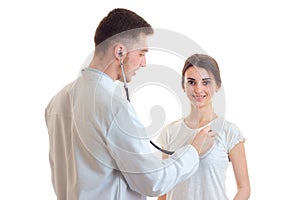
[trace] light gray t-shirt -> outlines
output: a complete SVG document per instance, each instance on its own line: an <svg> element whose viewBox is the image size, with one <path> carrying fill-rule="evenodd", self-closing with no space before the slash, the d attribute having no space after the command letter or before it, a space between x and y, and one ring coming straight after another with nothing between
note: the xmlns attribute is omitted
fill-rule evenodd
<svg viewBox="0 0 300 200"><path fill-rule="evenodd" d="M211 129L217 133L216 142L212 149L202 156L200 158L200 162L199 167L196 173L186 181L178 185L167 194L167 200L183 200L181 199L190 200L223 200L228 199L225 187L227 168L230 161L228 155L232 148L237 144L246 140L236 125L227 121L223 117L219 117L211 122ZM186 126L183 118L182 118L166 126L163 130L158 139L160 145L169 150L175 150L189 143L193 140L195 134L198 133L201 128L197 129L192 129Z"/></svg>

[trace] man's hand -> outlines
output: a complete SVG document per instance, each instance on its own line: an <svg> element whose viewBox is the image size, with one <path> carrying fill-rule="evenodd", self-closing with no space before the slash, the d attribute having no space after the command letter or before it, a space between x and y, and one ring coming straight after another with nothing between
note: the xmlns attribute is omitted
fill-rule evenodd
<svg viewBox="0 0 300 200"><path fill-rule="evenodd" d="M210 130L210 126L206 126L208 127L203 128L200 132L195 135L194 139L191 144L191 145L195 147L198 152L199 155L203 155L204 154L209 150L211 149L214 144L215 136L216 138L216 133Z"/></svg>

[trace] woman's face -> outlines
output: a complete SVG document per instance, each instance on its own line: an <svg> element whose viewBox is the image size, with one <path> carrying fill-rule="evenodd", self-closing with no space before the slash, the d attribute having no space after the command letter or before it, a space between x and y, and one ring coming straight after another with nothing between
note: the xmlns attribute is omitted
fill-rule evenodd
<svg viewBox="0 0 300 200"><path fill-rule="evenodd" d="M218 87L214 78L212 74L205 70L205 69L193 66L191 66L186 70L185 75L184 89L191 103L199 108L212 104L213 94L217 91Z"/></svg>

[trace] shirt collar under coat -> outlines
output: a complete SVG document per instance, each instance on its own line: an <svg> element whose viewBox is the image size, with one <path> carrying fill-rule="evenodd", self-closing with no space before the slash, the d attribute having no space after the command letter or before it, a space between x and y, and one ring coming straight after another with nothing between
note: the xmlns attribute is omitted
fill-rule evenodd
<svg viewBox="0 0 300 200"><path fill-rule="evenodd" d="M115 81L109 76L105 73L101 71L94 68L83 68L81 71L81 73L82 77L88 80L94 81L98 81L98 84L101 84L104 88L112 93L112 95L116 95L123 99L125 98L123 94L122 95L122 91L120 83L117 82L119 81Z"/></svg>

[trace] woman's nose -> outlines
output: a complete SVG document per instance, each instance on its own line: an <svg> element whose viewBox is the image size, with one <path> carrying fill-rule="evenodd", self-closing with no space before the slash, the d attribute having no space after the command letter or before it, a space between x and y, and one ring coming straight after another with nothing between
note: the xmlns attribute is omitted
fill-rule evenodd
<svg viewBox="0 0 300 200"><path fill-rule="evenodd" d="M199 92L204 90L205 88L205 87L201 82L197 84L195 84L194 88L194 92L195 91Z"/></svg>

